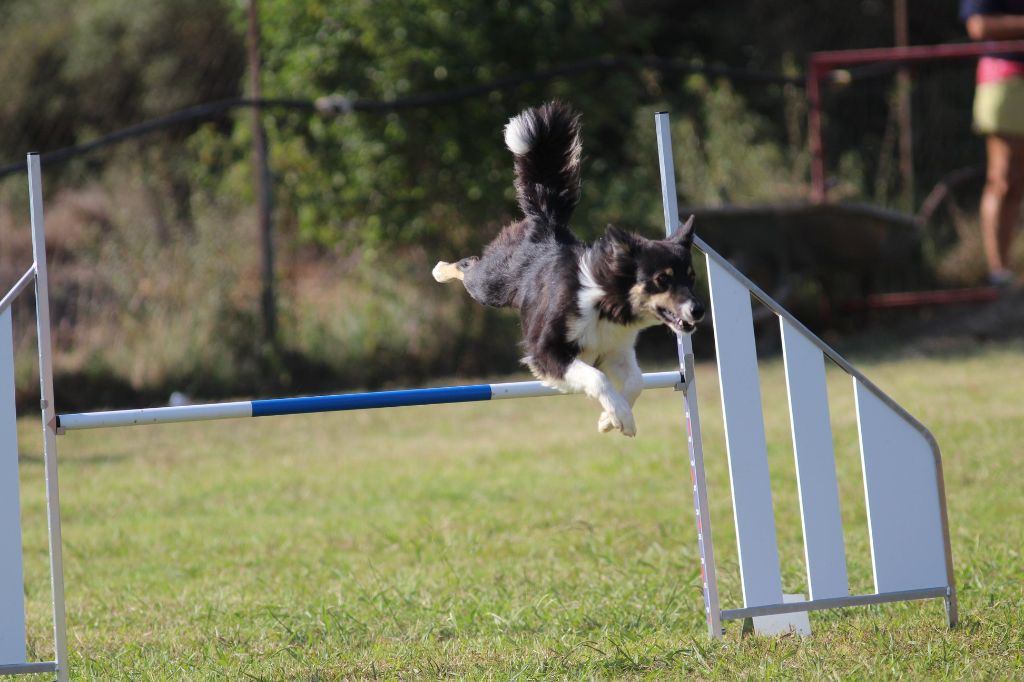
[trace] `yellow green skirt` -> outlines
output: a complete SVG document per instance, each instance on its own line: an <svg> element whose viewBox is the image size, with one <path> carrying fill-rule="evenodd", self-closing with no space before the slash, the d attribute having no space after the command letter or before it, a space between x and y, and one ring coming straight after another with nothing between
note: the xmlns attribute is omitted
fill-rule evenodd
<svg viewBox="0 0 1024 682"><path fill-rule="evenodd" d="M987 135L996 134L1019 136L1024 137L1024 78L1011 78L1003 80L978 84L976 88L973 111L974 117L974 128L978 133Z"/></svg>

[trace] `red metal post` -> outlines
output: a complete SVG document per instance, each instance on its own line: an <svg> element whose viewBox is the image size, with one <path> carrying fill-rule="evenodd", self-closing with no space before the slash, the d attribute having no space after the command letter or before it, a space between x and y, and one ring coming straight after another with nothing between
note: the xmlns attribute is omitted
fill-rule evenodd
<svg viewBox="0 0 1024 682"><path fill-rule="evenodd" d="M261 294L261 306L263 325L263 338L266 343L275 346L277 339L277 314L274 287L274 262L272 182L269 164L269 151L260 102L262 97L261 78L260 30L257 0L249 0L247 9L248 19L248 61L251 98L257 103L252 110L253 155L255 168L255 184L258 197L262 287Z"/></svg>
<svg viewBox="0 0 1024 682"><path fill-rule="evenodd" d="M808 134L811 157L811 200L816 203L824 203L827 199L827 195L822 124L821 81L824 74L817 59L818 53L811 55L808 66L806 88L809 103L808 114Z"/></svg>
<svg viewBox="0 0 1024 682"><path fill-rule="evenodd" d="M899 132L899 162L902 188L903 209L912 213L915 205L915 185L913 155L913 134L911 88L912 86L910 72L906 65L902 65L897 75L897 117ZM896 0L894 8L894 22L895 44L899 47L907 47L909 43L907 0Z"/></svg>

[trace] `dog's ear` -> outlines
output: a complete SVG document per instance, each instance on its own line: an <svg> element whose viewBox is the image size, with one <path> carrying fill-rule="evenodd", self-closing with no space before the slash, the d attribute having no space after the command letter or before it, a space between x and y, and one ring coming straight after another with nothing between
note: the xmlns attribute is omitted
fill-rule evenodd
<svg viewBox="0 0 1024 682"><path fill-rule="evenodd" d="M633 250L637 243L636 236L610 224L606 226L605 237L612 248L617 252L627 253Z"/></svg>
<svg viewBox="0 0 1024 682"><path fill-rule="evenodd" d="M694 215L691 215L684 224L679 226L669 239L681 244L687 248L691 247L694 236Z"/></svg>

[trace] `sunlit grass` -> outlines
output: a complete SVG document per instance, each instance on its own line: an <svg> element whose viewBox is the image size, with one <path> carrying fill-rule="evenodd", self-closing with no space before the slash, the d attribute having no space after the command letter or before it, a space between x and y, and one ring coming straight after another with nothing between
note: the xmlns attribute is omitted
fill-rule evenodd
<svg viewBox="0 0 1024 682"><path fill-rule="evenodd" d="M958 356L862 362L861 369L932 429L943 451L963 628L946 632L941 600L812 614L813 638L742 638L735 623L720 643L705 639L681 402L671 391L650 392L638 404L639 437L597 434L595 405L573 397L79 432L59 438L69 631L73 677L80 679L138 679L545 678L962 678L1003 679L1024 676L1024 598L1022 594L1024 387L1013 377L1024 363L1024 346L1018 343ZM762 382L784 588L807 593L781 361L765 362ZM20 421L31 660L49 660L52 655L42 470L37 420ZM871 572L849 379L837 371L829 375L850 576L855 590L871 591ZM717 384L713 365L701 365L698 375L723 607L741 605Z"/></svg>

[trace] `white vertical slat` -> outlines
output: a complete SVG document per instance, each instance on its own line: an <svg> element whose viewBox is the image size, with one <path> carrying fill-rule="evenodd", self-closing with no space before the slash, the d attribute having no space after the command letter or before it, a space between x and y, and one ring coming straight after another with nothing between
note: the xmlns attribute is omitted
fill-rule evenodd
<svg viewBox="0 0 1024 682"><path fill-rule="evenodd" d="M928 442L922 434L854 377L854 383L865 491L876 592L881 593L942 586L947 584L944 537L934 457Z"/></svg>
<svg viewBox="0 0 1024 682"><path fill-rule="evenodd" d="M0 665L24 663L26 659L24 592L19 496L18 452L14 390L14 363L11 313L9 308L0 313Z"/></svg>
<svg viewBox="0 0 1024 682"><path fill-rule="evenodd" d="M744 602L746 607L781 604L783 599L769 473L752 317L750 293L742 283L709 257L708 270L720 382Z"/></svg>
<svg viewBox="0 0 1024 682"><path fill-rule="evenodd" d="M785 320L780 318L792 433L801 512L810 599L833 598L847 596L849 591L828 401L824 355L814 344Z"/></svg>

